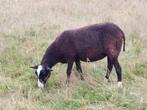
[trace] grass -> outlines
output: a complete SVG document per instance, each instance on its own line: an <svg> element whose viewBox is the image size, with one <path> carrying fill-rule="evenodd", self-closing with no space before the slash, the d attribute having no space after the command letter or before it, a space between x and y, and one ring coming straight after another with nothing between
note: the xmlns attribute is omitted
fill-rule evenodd
<svg viewBox="0 0 147 110"><path fill-rule="evenodd" d="M147 54L147 33L146 29L147 25L147 16L145 16L147 2L144 0L141 1L135 0L126 1L122 0L117 1L111 0L77 0L73 1L63 0L20 0L22 1L16 0L0 0L1 7L0 8L0 85L0 110L73 110L147 110L147 58L146 60ZM39 63L48 45L63 31L67 29L71 29L95 23L106 22L110 21L118 25L123 29L126 36L126 51L121 53L119 57L123 72L123 79L124 87L118 90L117 85L115 71L113 70L111 74L111 83L104 82L104 78L106 71L106 59L92 63L82 63L82 67L84 72L85 81L80 81L79 74L74 67L72 72L70 85L67 88L65 84L66 76L66 65L62 64L58 64L54 67L51 77L48 81L44 90L40 90L37 86L37 80L33 71L28 67Z"/></svg>

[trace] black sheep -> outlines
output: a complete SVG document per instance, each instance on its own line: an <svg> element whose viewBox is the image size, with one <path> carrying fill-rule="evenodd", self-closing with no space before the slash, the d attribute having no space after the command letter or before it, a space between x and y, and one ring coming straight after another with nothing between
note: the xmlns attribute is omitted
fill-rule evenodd
<svg viewBox="0 0 147 110"><path fill-rule="evenodd" d="M83 79L84 79L80 61L85 61L85 62L89 61L91 62L99 60L105 58L103 57L107 57L108 64L107 67L108 69L105 77L108 79L114 65L117 75L117 77L119 86L122 86L122 76L121 67L118 61L118 57L121 50L122 44L123 41L123 49L125 52L125 37L123 31L116 25L112 23L103 23L101 24L96 24L84 27L77 29L69 30L65 31L59 35L56 39L47 49L44 55L40 64L32 67L32 68L36 69L36 74L38 78L38 86L42 88L43 88L45 84L51 73L51 68L56 64L59 62L63 63L67 63L67 83L69 80L73 64L75 62L77 70L79 71L82 80Z"/></svg>

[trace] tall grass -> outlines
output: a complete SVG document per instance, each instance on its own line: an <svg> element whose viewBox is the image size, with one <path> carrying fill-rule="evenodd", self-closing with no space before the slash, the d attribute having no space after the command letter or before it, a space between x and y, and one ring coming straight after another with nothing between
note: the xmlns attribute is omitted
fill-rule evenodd
<svg viewBox="0 0 147 110"><path fill-rule="evenodd" d="M117 1L113 0L76 0L72 1L66 0L0 0L0 77L0 109L3 110L55 110L147 110L147 58L147 29L146 31L147 23L147 18L146 14L147 8L147 4L146 0L121 0ZM51 77L48 81L44 90L40 90L37 86L37 80L33 71L28 67L39 63L48 45L64 30L76 28L87 25L102 22L113 22L121 27L125 34L126 38L126 51L121 53L119 57L123 72L123 78L124 86L121 90L117 88L115 71L113 69L111 76L111 83L104 82L104 78L106 71L106 59L92 63L82 63L82 67L84 72L85 81L81 81L78 73L74 67L72 72L70 85L67 88L65 84L66 76L66 65L62 64L57 64L53 69Z"/></svg>

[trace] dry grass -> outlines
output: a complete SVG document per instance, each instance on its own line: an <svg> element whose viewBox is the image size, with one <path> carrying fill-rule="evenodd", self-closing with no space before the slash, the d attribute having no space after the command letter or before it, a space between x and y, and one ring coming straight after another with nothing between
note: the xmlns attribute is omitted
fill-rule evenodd
<svg viewBox="0 0 147 110"><path fill-rule="evenodd" d="M48 110L121 110L147 110L147 87L146 89L147 81L147 36L147 0L104 0L62 0L0 0L0 73L0 110L42 110L40 109ZM104 74L106 70L106 59L93 63L82 63L83 68L86 80L80 82L78 74L74 68L73 72L70 87L66 87L65 83L66 75L66 65L59 64L54 67L54 71L44 90L39 90L37 86L37 81L32 70L28 68L31 65L39 63L44 52L48 45L64 30L96 23L107 22L113 22L118 25L123 29L126 36L126 52L121 52L119 59L123 69L123 74L124 88L120 90L116 87L116 81L115 72L113 71L111 78L111 83L104 82Z"/></svg>

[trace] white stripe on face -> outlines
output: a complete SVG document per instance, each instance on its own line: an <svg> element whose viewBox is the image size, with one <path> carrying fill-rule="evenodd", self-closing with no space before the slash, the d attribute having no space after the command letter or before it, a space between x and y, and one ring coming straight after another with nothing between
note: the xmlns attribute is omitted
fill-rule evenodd
<svg viewBox="0 0 147 110"><path fill-rule="evenodd" d="M44 84L39 81L39 78L38 81L38 87L42 89L44 88Z"/></svg>
<svg viewBox="0 0 147 110"><path fill-rule="evenodd" d="M40 73L43 68L42 64L41 66L40 64L37 69L38 81L38 87L40 88L44 88L44 85L41 81L40 83L39 77Z"/></svg>
<svg viewBox="0 0 147 110"><path fill-rule="evenodd" d="M43 68L42 65L39 65L37 69L37 74L39 78L40 72Z"/></svg>

